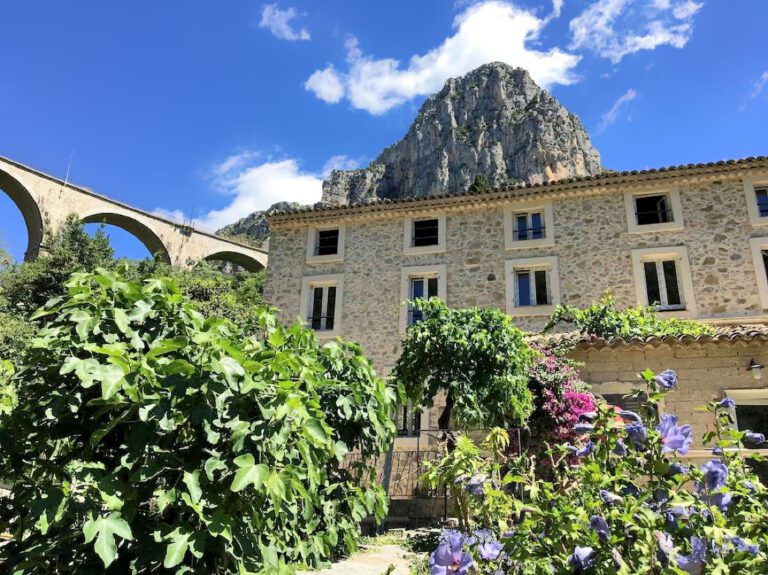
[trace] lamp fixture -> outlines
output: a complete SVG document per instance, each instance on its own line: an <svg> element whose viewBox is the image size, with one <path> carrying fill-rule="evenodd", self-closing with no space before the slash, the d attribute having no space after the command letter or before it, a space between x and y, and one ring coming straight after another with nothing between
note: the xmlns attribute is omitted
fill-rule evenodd
<svg viewBox="0 0 768 575"><path fill-rule="evenodd" d="M766 366L756 363L752 358L749 365L748 369L752 374L753 378L756 380L760 380L762 377L762 369Z"/></svg>

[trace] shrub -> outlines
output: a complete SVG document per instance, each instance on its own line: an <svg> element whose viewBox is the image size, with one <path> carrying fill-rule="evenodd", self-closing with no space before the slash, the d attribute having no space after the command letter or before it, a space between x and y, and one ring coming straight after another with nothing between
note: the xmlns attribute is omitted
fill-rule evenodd
<svg viewBox="0 0 768 575"><path fill-rule="evenodd" d="M508 459L505 466L508 470L499 482L523 488L525 500L513 499L507 527L477 522L463 533L446 532L430 558L431 573L547 575L551 573L609 575L734 573L756 575L768 572L768 492L747 465L740 449L766 440L758 433L732 431L729 410L734 404L728 397L705 406L715 416L715 429L703 437L718 456L698 467L682 464L676 457L688 453L692 440L691 426L678 424L677 416L660 413L663 395L677 384L674 372L643 373L649 399L646 416L601 405L596 413L582 415L582 421L573 427L579 438L550 452L554 476L551 481L536 477L536 464L526 457ZM497 488L490 479L479 488L466 491L469 508L482 508Z"/></svg>
<svg viewBox="0 0 768 575"><path fill-rule="evenodd" d="M558 305L544 330L549 330L561 322L573 323L579 333L607 339L617 337L624 338L672 335L681 336L688 335L693 336L714 334L714 330L711 326L691 320L683 320L672 318L660 318L652 307L634 307L621 310L617 309L614 298L607 293L601 300L584 309L566 305Z"/></svg>
<svg viewBox="0 0 768 575"><path fill-rule="evenodd" d="M418 406L431 407L438 392L445 392L446 406L440 418L440 428L447 429L452 416L459 425L491 427L496 425L508 427L525 424L533 408L531 395L527 387L528 371L534 356L522 333L503 312L495 309L470 308L466 309L449 309L440 299L433 298L428 301L419 299L413 305L423 313L423 319L409 328L400 357L393 371L393 377L403 385L409 398Z"/></svg>
<svg viewBox="0 0 768 575"><path fill-rule="evenodd" d="M259 309L259 331L248 333L226 320L202 317L169 279L149 278L141 286L110 272L75 275L67 284L67 296L51 301L35 315L48 323L37 333L14 380L19 398L17 407L2 420L0 466L13 484L11 495L0 499L0 531L12 533L14 540L0 548L2 570L20 575L35 573L289 573L297 562L316 565L338 552L355 549L360 519L372 515L381 520L387 506L384 492L372 484L374 470L363 462L387 448L394 435L395 393L378 379L357 345L337 341L321 348L312 332L298 325L283 328L268 309ZM343 458L353 449L363 456L351 470L342 466Z"/></svg>

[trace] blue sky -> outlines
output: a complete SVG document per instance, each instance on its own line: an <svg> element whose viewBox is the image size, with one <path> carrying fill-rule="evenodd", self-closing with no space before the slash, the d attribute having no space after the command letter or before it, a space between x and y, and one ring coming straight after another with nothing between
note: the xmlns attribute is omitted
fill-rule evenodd
<svg viewBox="0 0 768 575"><path fill-rule="evenodd" d="M449 77L460 75L491 59L525 67L569 109L583 120L607 168L634 169L768 154L768 51L764 42L768 3L763 0L597 0L515 1L391 0L384 2L282 0L274 4L243 0L134 2L28 0L5 5L0 49L5 56L0 103L0 154L63 178L71 157L70 180L146 210L156 210L213 229L279 200L316 201L323 175L329 168L363 166L405 133L422 101ZM20 214L5 195L0 193L0 240L19 258L27 243ZM141 256L146 252L136 240L109 229L120 255Z"/></svg>

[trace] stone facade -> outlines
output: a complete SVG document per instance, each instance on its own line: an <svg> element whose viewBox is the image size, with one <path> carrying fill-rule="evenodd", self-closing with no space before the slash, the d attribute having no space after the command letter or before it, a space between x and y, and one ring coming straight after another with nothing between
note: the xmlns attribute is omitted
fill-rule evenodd
<svg viewBox="0 0 768 575"><path fill-rule="evenodd" d="M303 277L343 274L343 301L339 302L342 337L359 342L379 370L386 372L397 360L402 333L401 316L403 269L413 266L445 266L446 302L451 307L481 306L508 309L506 261L555 256L558 262L560 303L587 306L609 290L621 307L638 304L637 275L633 271L632 250L685 246L693 294L686 298L686 311L667 312L663 315L698 318L705 321L758 323L766 321L758 290L758 274L750 250L750 238L768 236L768 225L751 223L748 212L749 193L745 193L745 183L768 178L768 159L760 158L735 162L604 176L462 196L310 210L270 217L272 233L265 299L280 310L283 320L295 321L301 309ZM630 232L625 195L658 191L678 193L683 228L664 231ZM551 201L554 244L505 249L505 208L515 210L537 205ZM404 249L404 218L445 215L445 251L407 256ZM311 226L345 226L344 260L325 263L308 263L307 244ZM525 330L538 331L545 325L547 313L513 316L516 323Z"/></svg>

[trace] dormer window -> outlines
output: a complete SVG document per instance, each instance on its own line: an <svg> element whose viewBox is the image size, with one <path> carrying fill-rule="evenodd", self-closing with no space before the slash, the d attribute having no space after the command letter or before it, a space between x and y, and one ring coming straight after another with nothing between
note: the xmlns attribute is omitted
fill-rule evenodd
<svg viewBox="0 0 768 575"><path fill-rule="evenodd" d="M318 227L310 227L308 231L307 244L307 263L313 263L338 262L343 261L344 256L345 236L345 225L338 226Z"/></svg>
<svg viewBox="0 0 768 575"><path fill-rule="evenodd" d="M415 254L444 252L446 243L446 219L444 215L437 215L435 216L413 217L406 217L404 220L404 253L408 255Z"/></svg>
<svg viewBox="0 0 768 575"><path fill-rule="evenodd" d="M683 229L682 207L678 188L672 188L668 190L649 192L625 191L625 200L628 228L629 233L636 233L666 231L678 231Z"/></svg>

